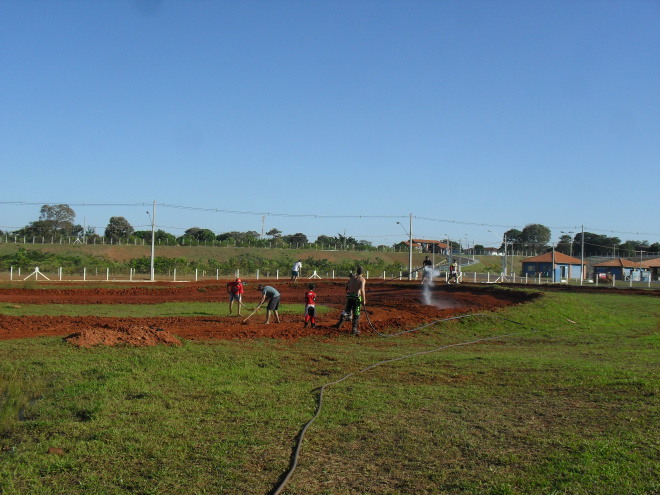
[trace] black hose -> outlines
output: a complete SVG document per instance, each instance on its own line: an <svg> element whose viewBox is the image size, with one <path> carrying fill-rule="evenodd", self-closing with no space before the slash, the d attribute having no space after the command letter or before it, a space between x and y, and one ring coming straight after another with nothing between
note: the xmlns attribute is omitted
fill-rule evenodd
<svg viewBox="0 0 660 495"><path fill-rule="evenodd" d="M326 387L337 384L356 374L355 372L346 375L338 380L326 383L314 391L319 390L316 413L303 427L297 437L296 445L294 449L288 471L284 474L279 483L268 495L279 495L292 476L297 466L298 459L305 433L309 426L314 422L321 412L323 397L323 393ZM380 361L358 371L357 373L362 373L381 365L384 364L438 351L452 347L464 346L486 341L500 339L520 334L523 332L516 332L497 336L480 338L472 341L445 345L431 350L421 351L407 355ZM443 321L447 321L455 319L479 316L494 316L506 321L522 326L527 325L515 321L500 317L497 315L479 313L446 318L432 322L410 330L391 335L379 333L373 326L370 321L365 306L363 305L369 324L374 332L383 337L391 337L415 331ZM535 331L534 327L530 327Z"/></svg>

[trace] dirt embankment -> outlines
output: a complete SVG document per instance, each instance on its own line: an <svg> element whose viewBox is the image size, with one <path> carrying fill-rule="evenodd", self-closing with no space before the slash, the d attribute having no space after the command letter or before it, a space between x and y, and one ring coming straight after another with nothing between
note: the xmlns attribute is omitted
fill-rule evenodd
<svg viewBox="0 0 660 495"><path fill-rule="evenodd" d="M178 344L178 339L197 340L269 338L292 339L314 335L332 337L350 332L350 325L346 322L341 330L334 327L345 301L345 281L321 281L317 283L317 305L329 306L333 311L318 317L316 328L303 328L303 314L281 315L281 323L277 324L272 317L270 325L265 325L265 308L244 322L261 297L255 281L247 281L243 302L242 316L216 316L135 318L39 316L0 316L0 340L45 336L66 336L70 342L80 346L125 344L130 345ZM501 307L525 302L536 296L527 292L505 290L491 286L448 286L441 284L425 290L418 282L367 283L367 301L368 320L363 316L360 325L364 335L369 328L369 320L379 332L392 332L460 314L493 310ZM227 304L226 284L210 284L206 283L172 284L165 283L121 289L104 288L72 289L45 288L31 289L0 289L0 301L7 304L154 304L166 302L203 301ZM284 281L262 281L280 291L282 304L303 303L307 282L294 285Z"/></svg>

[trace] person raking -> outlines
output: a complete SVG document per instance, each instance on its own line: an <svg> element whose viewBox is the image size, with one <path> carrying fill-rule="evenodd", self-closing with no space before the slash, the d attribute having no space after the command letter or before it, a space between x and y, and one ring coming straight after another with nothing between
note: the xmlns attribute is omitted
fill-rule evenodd
<svg viewBox="0 0 660 495"><path fill-rule="evenodd" d="M271 312L274 313L277 323L281 323L280 322L278 311L280 300L280 293L276 289L271 286L265 286L261 284L256 288L262 292L262 298L259 304L256 309L257 310L261 308L265 301L268 301L267 310L267 315L266 319L265 324L269 324Z"/></svg>
<svg viewBox="0 0 660 495"><path fill-rule="evenodd" d="M238 304L238 316L241 316L242 296L244 292L244 288L242 282L240 278L236 278L235 282L227 282L227 292L229 295L229 315L232 315L232 310L235 300Z"/></svg>

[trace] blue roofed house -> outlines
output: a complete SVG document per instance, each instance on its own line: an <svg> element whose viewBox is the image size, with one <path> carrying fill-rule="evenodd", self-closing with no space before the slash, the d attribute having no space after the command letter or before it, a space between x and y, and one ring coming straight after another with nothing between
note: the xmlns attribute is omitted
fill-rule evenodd
<svg viewBox="0 0 660 495"><path fill-rule="evenodd" d="M632 281L643 281L648 279L652 272L653 262L658 260L649 260L645 262L630 261L630 260L618 258L599 263L594 266L594 273L597 278L610 280L614 279L619 281L628 280L632 277ZM657 266L656 268L656 280L657 278Z"/></svg>
<svg viewBox="0 0 660 495"><path fill-rule="evenodd" d="M522 260L522 276L526 276L532 277L540 275L546 277L552 277L554 269L559 269L559 275L561 278L583 280L586 278L586 269L583 269L582 260L554 251L554 261L552 252L550 252ZM586 266L587 262L584 262L584 266Z"/></svg>

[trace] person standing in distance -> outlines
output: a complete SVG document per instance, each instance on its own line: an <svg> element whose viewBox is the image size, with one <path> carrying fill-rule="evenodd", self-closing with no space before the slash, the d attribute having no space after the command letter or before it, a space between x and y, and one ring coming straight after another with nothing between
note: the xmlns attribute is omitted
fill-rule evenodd
<svg viewBox="0 0 660 495"><path fill-rule="evenodd" d="M451 280L453 279L455 280L455 284L458 284L457 271L457 264L454 260L450 266L449 277L447 283L448 285L451 284Z"/></svg>
<svg viewBox="0 0 660 495"><path fill-rule="evenodd" d="M353 335L359 335L358 324L359 326L360 312L360 305L364 306L366 303L366 290L365 292L366 281L362 275L363 270L361 266L357 266L356 275L351 275L347 285L347 292L345 308L336 327L339 329L345 320L348 314L352 314L352 331Z"/></svg>
<svg viewBox="0 0 660 495"><path fill-rule="evenodd" d="M291 282L296 282L300 274L302 266L301 260L299 260L293 265L291 275Z"/></svg>
<svg viewBox="0 0 660 495"><path fill-rule="evenodd" d="M281 323L280 322L278 311L280 300L280 293L274 288L270 286L265 286L261 284L256 288L262 292L262 298L259 304L256 309L259 310L266 300L268 300L267 311L267 316L265 324L269 324L271 312L273 312L275 316L277 323Z"/></svg>
<svg viewBox="0 0 660 495"><path fill-rule="evenodd" d="M433 262L429 258L429 256L426 256L423 262L422 279L421 284L427 283L432 284L433 280Z"/></svg>

